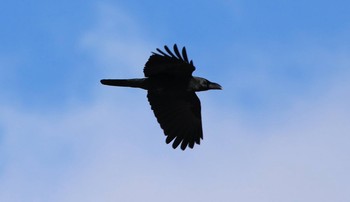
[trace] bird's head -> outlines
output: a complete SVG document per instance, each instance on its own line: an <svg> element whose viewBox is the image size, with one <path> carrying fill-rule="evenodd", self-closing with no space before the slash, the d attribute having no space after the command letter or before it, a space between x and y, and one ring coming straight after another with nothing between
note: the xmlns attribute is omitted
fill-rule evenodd
<svg viewBox="0 0 350 202"><path fill-rule="evenodd" d="M218 90L222 90L222 89L221 85L218 84L210 81L206 79L199 77L194 77L193 84L194 91L200 91L213 90L211 89Z"/></svg>

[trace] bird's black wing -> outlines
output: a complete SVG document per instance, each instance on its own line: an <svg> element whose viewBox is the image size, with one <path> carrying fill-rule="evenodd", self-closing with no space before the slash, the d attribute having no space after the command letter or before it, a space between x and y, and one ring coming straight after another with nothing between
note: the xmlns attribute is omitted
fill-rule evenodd
<svg viewBox="0 0 350 202"><path fill-rule="evenodd" d="M162 93L155 91L149 91L147 96L152 109L161 127L164 131L165 135L167 136L166 141L167 144L174 140L172 145L174 149L178 147L181 143L181 149L184 150L187 146L193 148L194 144L200 144L200 139L203 139L202 125L201 118L201 109L200 100L194 92L186 92L174 94L168 93Z"/></svg>
<svg viewBox="0 0 350 202"><path fill-rule="evenodd" d="M192 60L190 62L188 59L185 47L183 47L182 51L182 55L179 51L175 43L174 48L175 55L167 46L164 46L165 52L157 48L158 53L153 53L148 60L145 65L144 69L144 73L146 77L150 77L154 76L163 75L186 77L192 76L192 73L195 69Z"/></svg>

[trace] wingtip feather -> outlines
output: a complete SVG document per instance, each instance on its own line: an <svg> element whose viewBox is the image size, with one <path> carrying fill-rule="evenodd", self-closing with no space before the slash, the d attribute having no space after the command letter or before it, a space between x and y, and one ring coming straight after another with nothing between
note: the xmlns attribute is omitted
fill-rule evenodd
<svg viewBox="0 0 350 202"><path fill-rule="evenodd" d="M173 48L174 48L175 55L176 53L177 58L183 60L183 59L180 53L176 44L175 43Z"/></svg>
<svg viewBox="0 0 350 202"><path fill-rule="evenodd" d="M164 48L170 56L176 58L176 57L166 45L165 44Z"/></svg>
<svg viewBox="0 0 350 202"><path fill-rule="evenodd" d="M187 55L186 49L184 46L182 49L182 54L185 62L189 63L189 61Z"/></svg>

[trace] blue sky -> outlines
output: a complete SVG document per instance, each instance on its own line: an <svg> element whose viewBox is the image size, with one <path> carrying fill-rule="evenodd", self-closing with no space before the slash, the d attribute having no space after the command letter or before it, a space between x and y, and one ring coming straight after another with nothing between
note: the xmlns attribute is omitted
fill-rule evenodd
<svg viewBox="0 0 350 202"><path fill-rule="evenodd" d="M271 202L350 201L350 178L347 172L350 168L350 106L350 56L350 2L338 0L330 1L275 1L232 0L220 1L98 1L12 1L4 0L0 9L0 178L0 201L50 201L54 202L85 201L215 201ZM152 113L144 91L135 89L111 88L100 85L100 78L130 78L143 76L142 68L152 50L175 44L185 46L197 69L193 74L221 84L225 90L199 93L202 104L204 139L201 145L186 151L174 150L164 143L165 138Z"/></svg>

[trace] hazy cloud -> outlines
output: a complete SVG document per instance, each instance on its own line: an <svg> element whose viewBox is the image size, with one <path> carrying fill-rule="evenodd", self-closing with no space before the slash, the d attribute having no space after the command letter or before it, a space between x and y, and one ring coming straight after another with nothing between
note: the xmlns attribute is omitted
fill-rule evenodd
<svg viewBox="0 0 350 202"><path fill-rule="evenodd" d="M350 87L348 65L347 50L339 51L326 50L314 51L308 47L305 52L297 52L302 49L287 50L281 55L277 49L268 53L244 51L239 56L248 55L236 63L258 67L253 72L222 69L222 79L227 81L222 92L211 92L200 94L203 110L204 142L192 150L173 150L170 145L165 145L165 138L147 102L146 92L135 89L113 88L91 88L95 98L87 102L76 100L60 110L33 110L10 103L0 103L0 201L50 201L55 202L86 201L219 201L271 202L350 201L348 172L350 168L349 107L350 96L348 91ZM98 66L112 76L142 75L142 66L155 46L149 44L149 40L138 34L142 27L124 9L106 4L99 4L97 13L96 22L81 38L80 44L83 51L87 51ZM285 97L277 95L276 85L286 85L283 80L288 78L288 72L282 79L278 77L285 74L267 67L287 64L287 59L295 63L304 74L305 66L310 66L312 74L316 79L306 93L286 93ZM263 91L265 96L272 96L279 108L274 111L248 115L257 119L241 118L246 114L239 103L232 102L236 84L240 84L243 90L245 85L250 85L254 92ZM327 69L332 65L337 66L329 78ZM320 66L323 72L322 76L315 74ZM296 85L302 92L305 85ZM282 60L273 60L282 55ZM291 102L282 102L287 97Z"/></svg>
<svg viewBox="0 0 350 202"><path fill-rule="evenodd" d="M140 73L143 67L143 61L146 61L150 53L151 47L149 40L145 38L142 28L138 23L136 19L133 19L130 15L120 8L112 5L111 4L99 3L97 7L97 18L95 24L81 37L81 47L91 53L91 55L97 59L98 65L102 66L101 68L106 69L110 72L123 73L126 69L130 73Z"/></svg>

